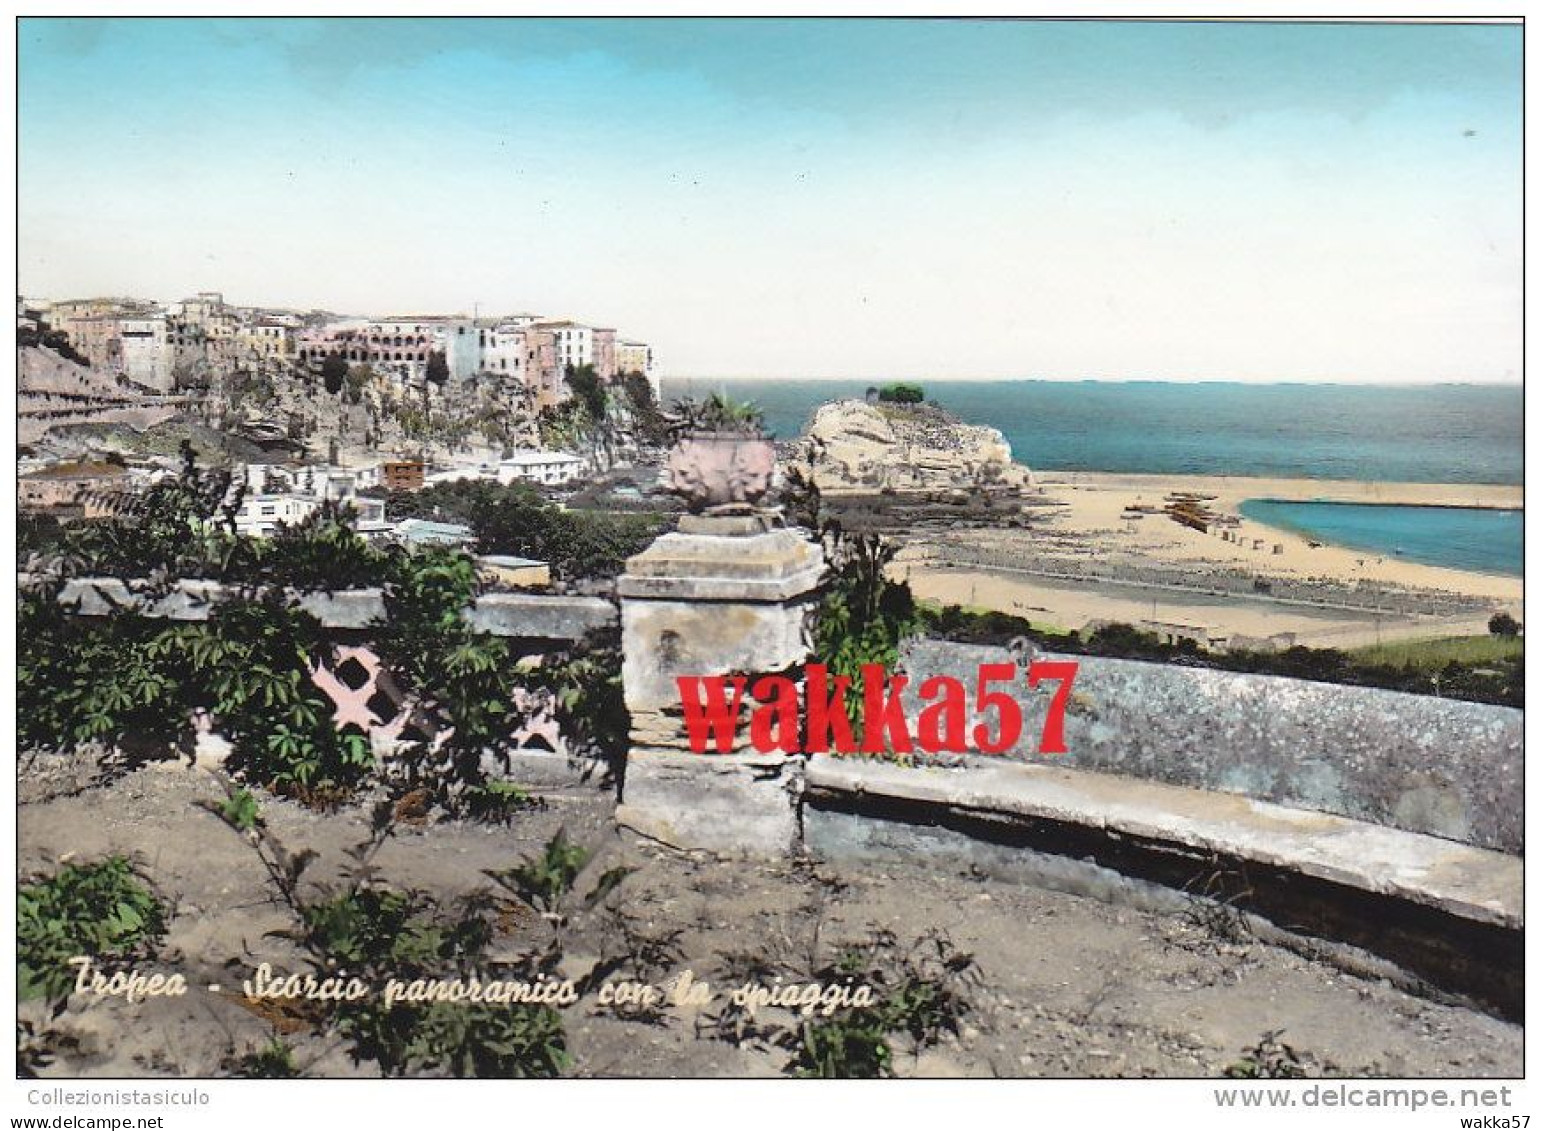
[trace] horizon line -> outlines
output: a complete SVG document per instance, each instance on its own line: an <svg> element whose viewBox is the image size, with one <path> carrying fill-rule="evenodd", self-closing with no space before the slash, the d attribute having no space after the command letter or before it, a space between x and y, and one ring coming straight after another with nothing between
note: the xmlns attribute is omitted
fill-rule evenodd
<svg viewBox="0 0 1541 1131"><path fill-rule="evenodd" d="M659 380L698 381L779 381L868 382L876 385L895 382L947 384L959 383L1154 384L1297 385L1371 387L1410 387L1467 386L1524 388L1524 377L1513 379L1496 378L1474 379L1441 378L1432 380L1315 378L1286 377L1259 379L1195 377L1067 376L963 376L886 375L881 376L769 373L761 374L661 374Z"/></svg>

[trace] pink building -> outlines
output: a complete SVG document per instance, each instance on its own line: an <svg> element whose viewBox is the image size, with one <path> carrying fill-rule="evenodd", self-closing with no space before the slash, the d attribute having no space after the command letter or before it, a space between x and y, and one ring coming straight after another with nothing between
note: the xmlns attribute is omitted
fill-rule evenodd
<svg viewBox="0 0 1541 1131"><path fill-rule="evenodd" d="M609 381L617 375L616 350L616 330L612 328L594 328L592 338L592 363L597 375L603 380Z"/></svg>

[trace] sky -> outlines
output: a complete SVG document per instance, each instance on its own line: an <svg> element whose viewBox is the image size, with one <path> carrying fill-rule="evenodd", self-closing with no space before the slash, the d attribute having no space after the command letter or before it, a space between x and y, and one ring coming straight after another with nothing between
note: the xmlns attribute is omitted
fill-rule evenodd
<svg viewBox="0 0 1541 1131"><path fill-rule="evenodd" d="M232 302L362 314L535 312L577 318L652 343L664 375L1401 382L1521 381L1522 183L1521 30L1516 26L1214 24L852 19L24 19L19 27L19 288L30 298L128 294L167 301L214 289Z"/></svg>

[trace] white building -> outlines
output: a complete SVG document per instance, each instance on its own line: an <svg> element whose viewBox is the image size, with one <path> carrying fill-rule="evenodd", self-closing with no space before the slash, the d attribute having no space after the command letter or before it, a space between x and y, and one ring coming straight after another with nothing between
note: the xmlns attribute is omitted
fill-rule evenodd
<svg viewBox="0 0 1541 1131"><path fill-rule="evenodd" d="M353 469L330 465L294 466L252 463L244 465L243 476L248 490L255 493L290 493L314 496L324 501L351 501L361 489L379 484L379 466L372 469Z"/></svg>
<svg viewBox="0 0 1541 1131"><path fill-rule="evenodd" d="M242 471L248 491L234 520L237 533L260 537L270 537L280 524L295 525L308 519L329 502L351 507L357 527L361 530L383 524L385 516L385 500L357 494L361 485L354 470L323 465L299 468L265 464L247 464Z"/></svg>
<svg viewBox="0 0 1541 1131"><path fill-rule="evenodd" d="M479 332L473 321L462 319L447 320L438 327L435 334L438 350L444 354L451 379L459 381L469 379L484 367Z"/></svg>
<svg viewBox="0 0 1541 1131"><path fill-rule="evenodd" d="M420 545L424 544L445 545L459 547L468 545L475 540L471 528L462 524L439 522L421 519L406 519L396 525L392 536L396 540L407 544Z"/></svg>
<svg viewBox="0 0 1541 1131"><path fill-rule="evenodd" d="M466 481L492 481L497 475L496 469L490 465L463 465L430 472L423 477L425 486Z"/></svg>
<svg viewBox="0 0 1541 1131"><path fill-rule="evenodd" d="M480 367L481 371L522 380L526 370L526 335L523 327L508 323L501 323L494 327L483 327L478 330L478 341L481 353Z"/></svg>
<svg viewBox="0 0 1541 1131"><path fill-rule="evenodd" d="M121 369L124 376L138 383L163 392L171 391L173 383L174 350L165 315L156 314L136 317L124 317L119 320L120 352Z"/></svg>
<svg viewBox="0 0 1541 1131"><path fill-rule="evenodd" d="M550 486L566 484L581 476L587 469L587 461L569 453L558 451L531 451L517 453L512 457L501 461L497 469L497 480L505 485L516 481L524 481Z"/></svg>
<svg viewBox="0 0 1541 1131"><path fill-rule="evenodd" d="M256 537L271 537L281 525L298 525L322 508L322 500L311 495L287 494L259 494L246 495L234 520L236 533Z"/></svg>

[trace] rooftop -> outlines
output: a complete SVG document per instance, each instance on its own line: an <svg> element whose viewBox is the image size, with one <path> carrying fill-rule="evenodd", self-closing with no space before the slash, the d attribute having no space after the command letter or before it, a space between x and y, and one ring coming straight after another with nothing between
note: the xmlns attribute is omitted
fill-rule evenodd
<svg viewBox="0 0 1541 1131"><path fill-rule="evenodd" d="M553 463L579 463L583 462L581 458L570 453L559 451L537 451L533 452L520 452L500 462L504 465L524 466Z"/></svg>

